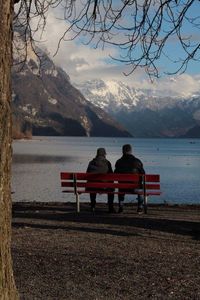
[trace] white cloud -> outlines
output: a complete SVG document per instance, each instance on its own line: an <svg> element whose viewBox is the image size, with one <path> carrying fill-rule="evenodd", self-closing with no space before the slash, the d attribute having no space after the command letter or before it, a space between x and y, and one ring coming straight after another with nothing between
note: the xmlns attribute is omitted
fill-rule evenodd
<svg viewBox="0 0 200 300"><path fill-rule="evenodd" d="M60 39L66 31L67 25L66 21L61 20L59 10L49 11L46 26L42 36L43 42L39 44L39 46L47 49L54 62L65 70L70 77L72 82L76 83L91 79L96 79L111 80L113 79L122 81L136 88L153 89L155 93L161 95L180 96L187 97L195 94L200 91L200 75L193 76L186 74L178 76L162 78L151 83L148 77L143 70L139 69L129 76L124 76L123 72L129 72L128 66L121 64L109 59L109 55L117 56L117 49L113 47L106 47L104 50L100 49L93 49L87 45L84 45L77 41L61 42L58 53L54 56L53 56L56 51Z"/></svg>
<svg viewBox="0 0 200 300"><path fill-rule="evenodd" d="M185 97L190 97L200 92L200 75L196 75L194 76L184 73L186 74L179 75L172 77L166 77L161 79L155 83L155 85L154 89L157 90L160 95L178 96Z"/></svg>
<svg viewBox="0 0 200 300"><path fill-rule="evenodd" d="M113 64L108 64L109 55L116 55L116 50L111 47L107 47L104 50L100 49L96 49L92 48L87 45L84 45L77 41L72 40L70 41L61 41L59 48L57 52L57 49L60 39L64 34L67 28L67 22L58 18L55 14L55 10L48 13L47 21L45 29L42 35L41 41L38 45L39 47L47 49L50 56L56 64L62 67L66 71L73 81L82 81L86 79L91 78L93 75L102 74L106 71L113 68ZM37 33L36 39L38 40L40 36L40 33ZM67 38L70 38L69 33ZM54 55L56 52L58 53L54 56Z"/></svg>

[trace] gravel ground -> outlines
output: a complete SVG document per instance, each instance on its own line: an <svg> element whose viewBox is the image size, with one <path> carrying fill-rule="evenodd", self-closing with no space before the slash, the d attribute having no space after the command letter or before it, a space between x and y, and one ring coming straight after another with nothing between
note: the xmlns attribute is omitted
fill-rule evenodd
<svg viewBox="0 0 200 300"><path fill-rule="evenodd" d="M75 214L75 204L65 203L14 203L13 208L13 232L12 249L15 279L21 298L26 300L39 299L79 300L118 299L182 299L200 299L200 206L171 206L153 205L149 207L148 214L137 215L135 205L126 205L123 214L108 214L106 204L98 204L96 213L92 214L88 208L88 204L81 204L81 214Z"/></svg>

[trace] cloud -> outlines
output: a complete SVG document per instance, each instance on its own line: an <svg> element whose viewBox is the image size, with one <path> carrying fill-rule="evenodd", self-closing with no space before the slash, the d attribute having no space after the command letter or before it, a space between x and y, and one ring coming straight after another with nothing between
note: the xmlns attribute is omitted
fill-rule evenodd
<svg viewBox="0 0 200 300"><path fill-rule="evenodd" d="M48 49L48 53L55 63L63 68L69 75L73 81L82 81L91 78L95 75L100 74L103 76L106 72L111 73L108 71L113 69L113 61L109 63L109 56L111 55L115 56L117 54L117 50L112 47L108 46L103 50L99 49L92 48L88 45L83 45L80 41L76 40L67 41L63 41L59 44L61 38L66 31L68 25L66 21L62 20L56 16L56 10L49 12L46 22L46 26L44 31L41 36L40 43L39 41L38 46L44 49ZM39 39L41 33L37 33L36 39ZM68 37L70 40L70 36L68 33ZM54 56L55 52L57 54Z"/></svg>
<svg viewBox="0 0 200 300"><path fill-rule="evenodd" d="M154 90L155 94L162 96L164 95L175 96L189 97L199 92L200 90L200 75L193 76L188 74L184 74L179 76L169 77L164 77L158 80L156 80L152 83L142 69L139 69L129 76L126 76L122 73L128 73L130 70L128 66L116 62L116 61L109 59L109 55L118 56L117 48L110 46L106 46L104 50L91 48L91 46L82 44L77 40L67 41L69 42L62 41L56 56L53 56L57 50L60 38L62 37L66 30L68 23L61 19L60 11L54 9L53 11L49 11L45 30L42 35L42 39L38 46L48 49L50 56L56 64L64 69L70 77L72 82L77 83L92 79L112 80L112 79L124 82L135 88L149 89ZM37 38L39 38L39 32Z"/></svg>
<svg viewBox="0 0 200 300"><path fill-rule="evenodd" d="M200 92L200 75L196 75L182 74L182 75L171 77L162 78L162 79L156 82L155 87L155 88L160 95L178 96L185 97L191 97Z"/></svg>
<svg viewBox="0 0 200 300"><path fill-rule="evenodd" d="M111 46L105 45L104 49L99 48L97 49L87 45L83 45L79 40L61 41L58 50L58 46L60 39L66 31L68 25L67 22L61 19L61 14L59 10L53 9L48 12L45 29L42 33L38 32L34 39L39 40L38 46L46 50L53 61L56 64L64 69L70 77L72 81L76 83L95 78L106 79L113 79L123 81L129 84L133 84L133 79L138 79L145 75L141 70L136 72L131 76L127 77L122 73L127 73L131 70L123 64L118 63L111 59L110 56L116 57L119 56L118 49ZM37 20L33 19L32 27L36 27ZM70 36L68 33L68 37L70 40Z"/></svg>

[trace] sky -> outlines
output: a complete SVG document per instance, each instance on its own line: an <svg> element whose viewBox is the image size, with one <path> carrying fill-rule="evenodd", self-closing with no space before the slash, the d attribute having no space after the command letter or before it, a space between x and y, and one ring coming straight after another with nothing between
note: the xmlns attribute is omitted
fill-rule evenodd
<svg viewBox="0 0 200 300"><path fill-rule="evenodd" d="M130 69L125 65L109 58L110 55L115 57L120 54L120 50L111 46L106 46L103 51L101 48L97 49L92 48L91 45L83 45L78 39L68 42L62 41L56 55L54 57L60 38L66 30L66 21L60 19L60 9L55 9L48 12L47 23L39 44L40 47L45 49L56 64L64 69L71 79L72 83L77 83L92 79L115 80L124 82L133 87L138 88L159 90L160 93L170 95L192 96L199 92L200 92L200 62L191 62L184 74L177 76L166 76L161 72L166 70L170 67L170 63L166 58L162 58L160 62L159 61L161 78L152 82L143 70L139 69L129 76L125 76L124 73L128 73ZM173 57L178 57L180 52L180 48L175 41L171 41L171 43L168 47L169 54ZM184 30L187 35L193 33L193 39L200 40L200 33L190 26L185 26ZM196 16L196 12L200 11L200 3L198 0L198 4L193 5L191 11L191 15ZM37 40L40 38L37 35Z"/></svg>

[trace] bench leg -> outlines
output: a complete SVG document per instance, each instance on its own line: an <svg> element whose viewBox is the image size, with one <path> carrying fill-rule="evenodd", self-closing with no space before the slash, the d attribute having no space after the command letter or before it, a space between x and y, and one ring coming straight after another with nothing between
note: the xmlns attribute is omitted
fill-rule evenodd
<svg viewBox="0 0 200 300"><path fill-rule="evenodd" d="M147 196L145 194L144 201L144 211L146 215L147 213Z"/></svg>
<svg viewBox="0 0 200 300"><path fill-rule="evenodd" d="M77 213L81 212L80 211L80 206L79 195L77 192L76 197L76 201L77 209Z"/></svg>

